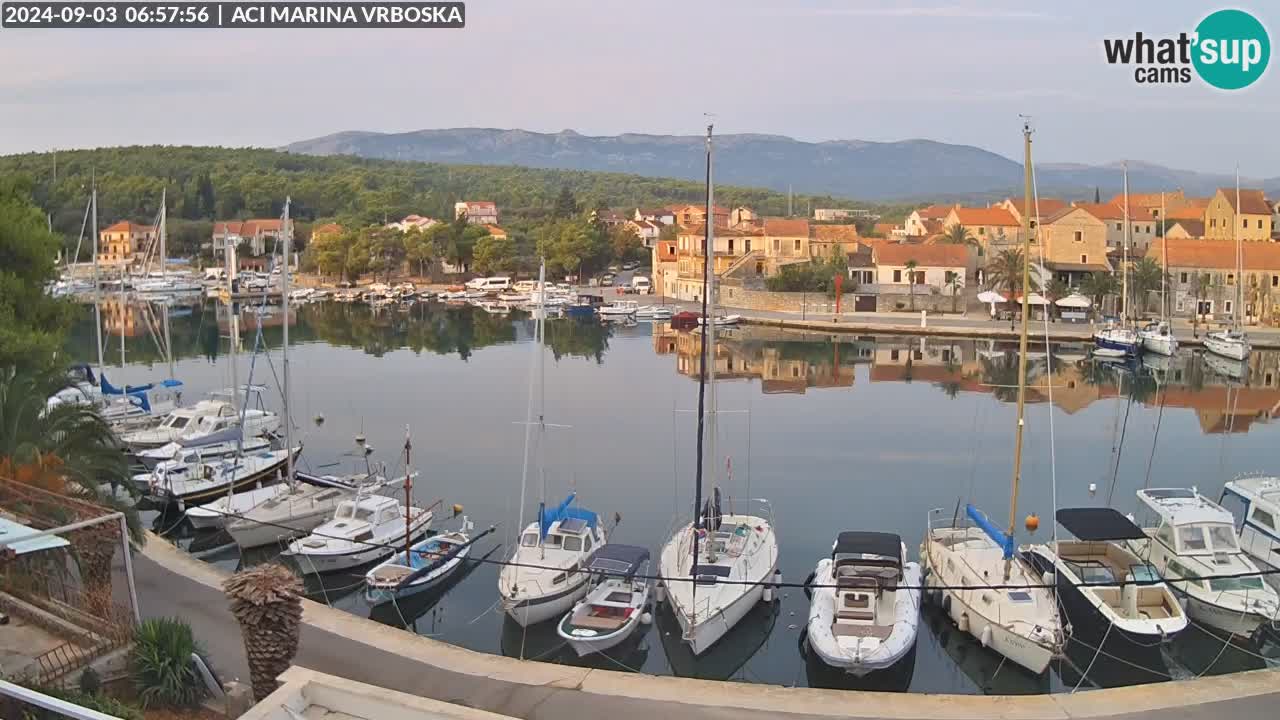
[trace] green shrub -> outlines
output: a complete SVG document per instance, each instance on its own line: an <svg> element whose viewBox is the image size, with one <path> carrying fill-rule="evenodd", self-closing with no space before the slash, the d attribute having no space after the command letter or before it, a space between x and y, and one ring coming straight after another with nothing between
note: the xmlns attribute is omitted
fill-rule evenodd
<svg viewBox="0 0 1280 720"><path fill-rule="evenodd" d="M79 679L79 688L82 694L87 695L95 695L101 690L101 679L98 673L91 667L86 667L82 672Z"/></svg>
<svg viewBox="0 0 1280 720"><path fill-rule="evenodd" d="M135 632L133 649L130 658L131 674L144 708L156 706L167 707L192 707L206 696L206 688L191 659L192 653L199 651L189 624L175 618L157 618L144 621Z"/></svg>
<svg viewBox="0 0 1280 720"><path fill-rule="evenodd" d="M134 706L103 694L91 694L51 687L28 685L29 688L46 695L79 705L85 708L127 720L145 720L141 710ZM25 706L21 715L22 720L64 720L64 716L56 712L33 706Z"/></svg>

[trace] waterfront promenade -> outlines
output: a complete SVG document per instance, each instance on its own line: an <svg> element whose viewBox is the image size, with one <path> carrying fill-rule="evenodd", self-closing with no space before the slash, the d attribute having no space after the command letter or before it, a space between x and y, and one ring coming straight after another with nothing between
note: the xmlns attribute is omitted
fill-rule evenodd
<svg viewBox="0 0 1280 720"><path fill-rule="evenodd" d="M532 720L609 717L618 720L651 720L655 717L722 719L879 718L949 720L1041 719L1111 717L1121 720L1260 720L1273 718L1280 698L1280 676L1269 670L1195 680L1068 694L1016 697L862 693L646 676L524 661L479 653L421 637L306 600L296 664L365 683ZM134 562L139 600L144 617L177 616L188 622L224 679L249 677L240 632L220 588L226 573L192 558L153 534Z"/></svg>

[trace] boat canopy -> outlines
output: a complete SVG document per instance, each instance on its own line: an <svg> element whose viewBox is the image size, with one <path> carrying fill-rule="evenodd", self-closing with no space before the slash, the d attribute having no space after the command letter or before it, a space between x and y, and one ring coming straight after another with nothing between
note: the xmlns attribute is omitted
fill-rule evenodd
<svg viewBox="0 0 1280 720"><path fill-rule="evenodd" d="M571 492L557 507L549 509L544 507L540 509L539 529L540 537L545 538L552 525L558 522L562 522L562 529L569 531L571 527L580 528L579 532L584 531L588 528L595 528L599 522L596 512L585 509L570 506L576 498L576 492ZM570 521L580 521L581 525Z"/></svg>
<svg viewBox="0 0 1280 720"><path fill-rule="evenodd" d="M860 555L869 555L892 559L900 563L902 551L902 542L899 535L892 533L865 531L846 531L840 533L833 545L832 556L833 560L841 556Z"/></svg>
<svg viewBox="0 0 1280 720"><path fill-rule="evenodd" d="M1146 535L1135 523L1113 508L1067 508L1059 509L1056 515L1058 522L1068 531L1080 540L1088 542L1145 539Z"/></svg>
<svg viewBox="0 0 1280 720"><path fill-rule="evenodd" d="M650 558L649 549L639 546L623 545L610 543L603 546L593 554L587 570L603 573L628 577L635 575L639 570Z"/></svg>
<svg viewBox="0 0 1280 720"><path fill-rule="evenodd" d="M159 383L149 383L145 385L137 386L132 386L126 385L123 389L115 387L109 382L104 373L100 378L102 392L106 394L119 395L136 395L144 393L157 387L170 388L180 387L184 384L180 381L172 379L165 380Z"/></svg>

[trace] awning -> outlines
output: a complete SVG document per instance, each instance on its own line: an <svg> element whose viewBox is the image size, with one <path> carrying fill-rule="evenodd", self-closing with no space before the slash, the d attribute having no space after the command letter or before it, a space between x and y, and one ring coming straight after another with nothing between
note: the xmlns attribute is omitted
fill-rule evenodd
<svg viewBox="0 0 1280 720"><path fill-rule="evenodd" d="M978 294L977 299L983 303L999 303L1006 302L1007 298L994 291L988 290Z"/></svg>
<svg viewBox="0 0 1280 720"><path fill-rule="evenodd" d="M891 533L864 531L846 531L839 534L833 546L832 555L854 554L873 555L897 559L901 559L902 551L902 542L899 535Z"/></svg>
<svg viewBox="0 0 1280 720"><path fill-rule="evenodd" d="M19 539L41 531L0 517L0 547L6 547L18 555L64 547L70 545L69 541L60 536L51 534L23 540ZM10 539L18 539L18 542L10 542Z"/></svg>
<svg viewBox="0 0 1280 720"><path fill-rule="evenodd" d="M1058 510L1056 517L1059 523L1077 538L1085 542L1137 539L1143 539L1147 537L1140 528L1119 512L1111 508L1065 508Z"/></svg>
<svg viewBox="0 0 1280 720"><path fill-rule="evenodd" d="M1091 300L1077 293L1071 295L1057 300L1055 304L1060 307L1075 308L1088 308L1092 306Z"/></svg>
<svg viewBox="0 0 1280 720"><path fill-rule="evenodd" d="M1028 304L1033 305L1039 305L1043 306L1048 304L1048 300L1038 293L1033 292L1028 297ZM1020 304L1022 300L1021 295L1015 299L1015 302Z"/></svg>
<svg viewBox="0 0 1280 720"><path fill-rule="evenodd" d="M649 560L650 556L649 550L643 547L608 543L594 553L588 566L588 570L610 574L630 576L635 574L643 564Z"/></svg>

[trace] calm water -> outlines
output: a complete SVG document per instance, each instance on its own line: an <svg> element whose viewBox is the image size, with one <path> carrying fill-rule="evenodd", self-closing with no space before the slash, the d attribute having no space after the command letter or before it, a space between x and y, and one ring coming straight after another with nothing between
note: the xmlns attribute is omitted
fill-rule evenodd
<svg viewBox="0 0 1280 720"><path fill-rule="evenodd" d="M729 497L767 497L772 503L785 579L801 582L843 529L898 531L916 556L929 509L971 500L998 518L1007 517L1017 374L1013 346L973 340L817 336L743 327L728 333L718 353L721 463L733 469L720 483ZM327 472L354 470L354 436L364 434L392 475L402 471L400 452L407 425L412 432L417 502L461 503L477 527L498 526L480 547L503 559L517 524L533 322L523 315L495 316L468 307L420 306L374 314L366 307L327 303L296 307L290 349L294 420L305 447L304 468ZM1047 521L1029 540L1047 540L1053 509L1053 437L1058 505L1107 505L1135 511L1134 491L1145 486L1194 486L1215 498L1225 480L1242 471L1274 469L1278 427L1268 422L1280 403L1276 354L1257 352L1247 368L1225 368L1189 351L1157 368L1123 370L1089 361L1083 346L1054 347L1051 360L1040 345L1033 356L1019 516L1034 511ZM552 319L547 328L546 413L549 422L570 426L548 431L545 455L547 499L554 503L575 487L584 506L623 519L610 538L659 550L679 515L692 505L698 336L644 323L623 328ZM808 615L805 595L790 589L772 608L761 605L713 651L696 662L683 650L673 619L662 610L640 640L592 662L600 667L783 684L855 687L799 655L799 638ZM578 663L556 640L553 623L524 632L495 609L497 566L479 564L444 591L376 610L374 618L475 650ZM1040 692L1076 686L1081 672L1065 663L1043 678L1032 678L927 613L912 665L870 685L924 692ZM226 318L211 306L170 309L169 335L188 402L230 383ZM112 382L140 382L169 373L158 348L165 324L160 310L113 307L105 311L108 375ZM1181 677L1261 667L1262 660L1191 630L1171 648L1163 674ZM362 573L308 581L314 598L368 616L358 583ZM282 315L264 316L262 338L271 352L257 356L252 381L272 387L268 400L279 406L273 373L279 373ZM1083 685L1114 685L1160 678L1101 658ZM258 315L243 313L239 378L248 378ZM79 360L94 358L92 315L74 333L70 353ZM527 523L539 500L538 474L533 468L523 517ZM208 556L230 570L243 561L233 547ZM171 518L156 518L156 528L181 536L187 532ZM122 333L126 363L119 368ZM212 542L198 536L193 550Z"/></svg>

